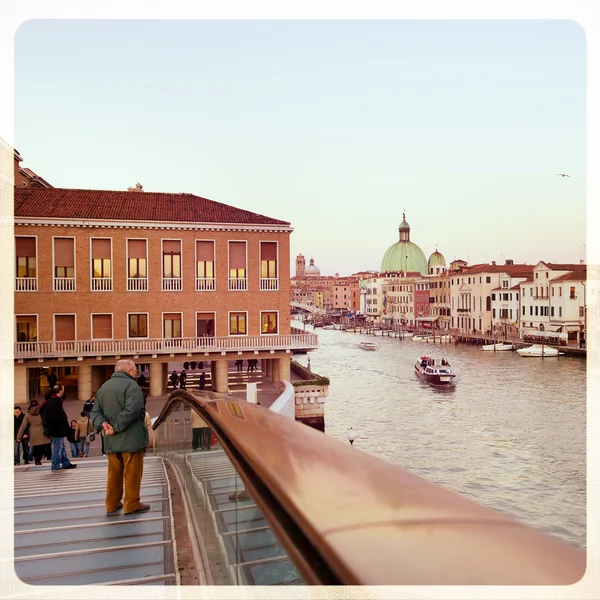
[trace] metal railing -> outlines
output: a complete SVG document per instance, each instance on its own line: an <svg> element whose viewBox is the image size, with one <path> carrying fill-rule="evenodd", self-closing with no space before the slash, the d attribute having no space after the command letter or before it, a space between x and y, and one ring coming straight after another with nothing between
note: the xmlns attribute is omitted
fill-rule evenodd
<svg viewBox="0 0 600 600"><path fill-rule="evenodd" d="M318 348L318 336L312 332L303 334L246 336L203 337L189 338L142 338L111 340L38 341L34 342L15 342L14 350L15 358L30 358L84 356L103 356L145 354L166 354L174 352L194 352L255 351L313 349Z"/></svg>
<svg viewBox="0 0 600 600"><path fill-rule="evenodd" d="M247 279L243 278L229 278L229 282L228 287L229 291L247 291Z"/></svg>
<svg viewBox="0 0 600 600"><path fill-rule="evenodd" d="M162 277L162 291L182 291L182 278Z"/></svg>
<svg viewBox="0 0 600 600"><path fill-rule="evenodd" d="M113 281L112 277L108 277L104 278L91 278L91 291L112 291Z"/></svg>
<svg viewBox="0 0 600 600"><path fill-rule="evenodd" d="M276 291L279 289L278 282L279 282L278 278L260 278L260 291Z"/></svg>
<svg viewBox="0 0 600 600"><path fill-rule="evenodd" d="M148 278L144 278L140 277L141 278L127 278L127 291L148 291Z"/></svg>
<svg viewBox="0 0 600 600"><path fill-rule="evenodd" d="M53 279L54 291L75 291L76 287L76 282L75 277L54 277Z"/></svg>
<svg viewBox="0 0 600 600"><path fill-rule="evenodd" d="M31 291L35 292L38 288L37 277L15 277L15 291Z"/></svg>
<svg viewBox="0 0 600 600"><path fill-rule="evenodd" d="M204 391L175 390L152 425L155 435L163 423L168 427L171 413L187 406L201 416L214 433L234 470L220 472L217 489L209 483L204 510L210 512L216 499L229 504L218 512L230 514L231 533L216 532L220 540L234 536L239 542L255 536L257 550L273 548L277 564L264 555L255 557L276 576L282 561L290 560L305 584L326 585L572 585L582 578L586 570L586 552L530 527L304 425L252 403L232 400L230 396ZM182 439L181 452L193 472L187 483L191 488L217 469L216 462L195 463L199 457ZM228 553L238 572L248 563L243 542ZM212 460L216 458L213 452L201 455ZM239 576L237 583L247 583Z"/></svg>
<svg viewBox="0 0 600 600"><path fill-rule="evenodd" d="M215 291L215 278L196 278L196 291Z"/></svg>

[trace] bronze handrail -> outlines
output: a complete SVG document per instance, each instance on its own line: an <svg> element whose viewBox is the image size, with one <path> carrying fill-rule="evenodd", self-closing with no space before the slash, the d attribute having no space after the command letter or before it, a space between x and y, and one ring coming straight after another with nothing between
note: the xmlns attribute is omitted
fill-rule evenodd
<svg viewBox="0 0 600 600"><path fill-rule="evenodd" d="M177 390L171 394L152 428L157 428L180 401L187 404L207 421L298 570L309 584L383 585L570 585L582 578L586 568L586 552L516 521L306 426L256 405L213 392Z"/></svg>

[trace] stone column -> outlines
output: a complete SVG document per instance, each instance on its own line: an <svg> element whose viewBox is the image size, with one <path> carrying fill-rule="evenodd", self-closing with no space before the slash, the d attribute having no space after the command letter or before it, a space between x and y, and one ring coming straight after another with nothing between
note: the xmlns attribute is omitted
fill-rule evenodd
<svg viewBox="0 0 600 600"><path fill-rule="evenodd" d="M163 363L155 362L151 362L150 367L149 398L159 397L159 396L163 395L164 383L164 368Z"/></svg>
<svg viewBox="0 0 600 600"><path fill-rule="evenodd" d="M278 359L279 367L279 376L280 380L291 381L291 365L290 356L286 355Z"/></svg>
<svg viewBox="0 0 600 600"><path fill-rule="evenodd" d="M29 402L28 393L28 368L22 365L14 366L14 401L15 405L21 405L23 412L27 412L27 408L26 404Z"/></svg>
<svg viewBox="0 0 600 600"><path fill-rule="evenodd" d="M92 393L92 364L83 364L78 367L78 401L84 402L89 399Z"/></svg>
<svg viewBox="0 0 600 600"><path fill-rule="evenodd" d="M264 359L265 367L264 372L265 370L265 374L269 379L272 375L272 360L270 359Z"/></svg>
<svg viewBox="0 0 600 600"><path fill-rule="evenodd" d="M270 359L271 367L271 380L274 384L275 383L279 382L281 380L280 373L280 367L279 360L277 359Z"/></svg>
<svg viewBox="0 0 600 600"><path fill-rule="evenodd" d="M228 360L226 358L213 361L215 367L212 374L213 378L213 391L220 393L228 393Z"/></svg>

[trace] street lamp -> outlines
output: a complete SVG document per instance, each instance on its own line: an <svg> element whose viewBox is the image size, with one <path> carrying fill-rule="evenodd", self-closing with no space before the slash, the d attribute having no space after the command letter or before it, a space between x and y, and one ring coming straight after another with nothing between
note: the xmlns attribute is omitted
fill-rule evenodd
<svg viewBox="0 0 600 600"><path fill-rule="evenodd" d="M352 427L350 427L347 432L347 436L350 443L352 445L356 437L356 434Z"/></svg>

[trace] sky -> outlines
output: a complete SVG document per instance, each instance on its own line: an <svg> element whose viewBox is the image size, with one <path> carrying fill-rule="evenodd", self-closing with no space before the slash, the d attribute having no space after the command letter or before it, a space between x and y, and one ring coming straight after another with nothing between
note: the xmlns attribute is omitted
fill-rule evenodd
<svg viewBox="0 0 600 600"><path fill-rule="evenodd" d="M297 253L313 259L323 275L346 275L365 269L378 269L386 249L397 240L403 210L411 227L411 239L429 256L437 247L449 261L459 257L472 263L511 260L518 262L579 262L586 245L586 41L584 29L570 20L462 20L256 21L32 20L21 25L15 36L15 144L27 166L57 187L124 190L140 181L147 191L188 192L292 223L291 265Z"/></svg>

